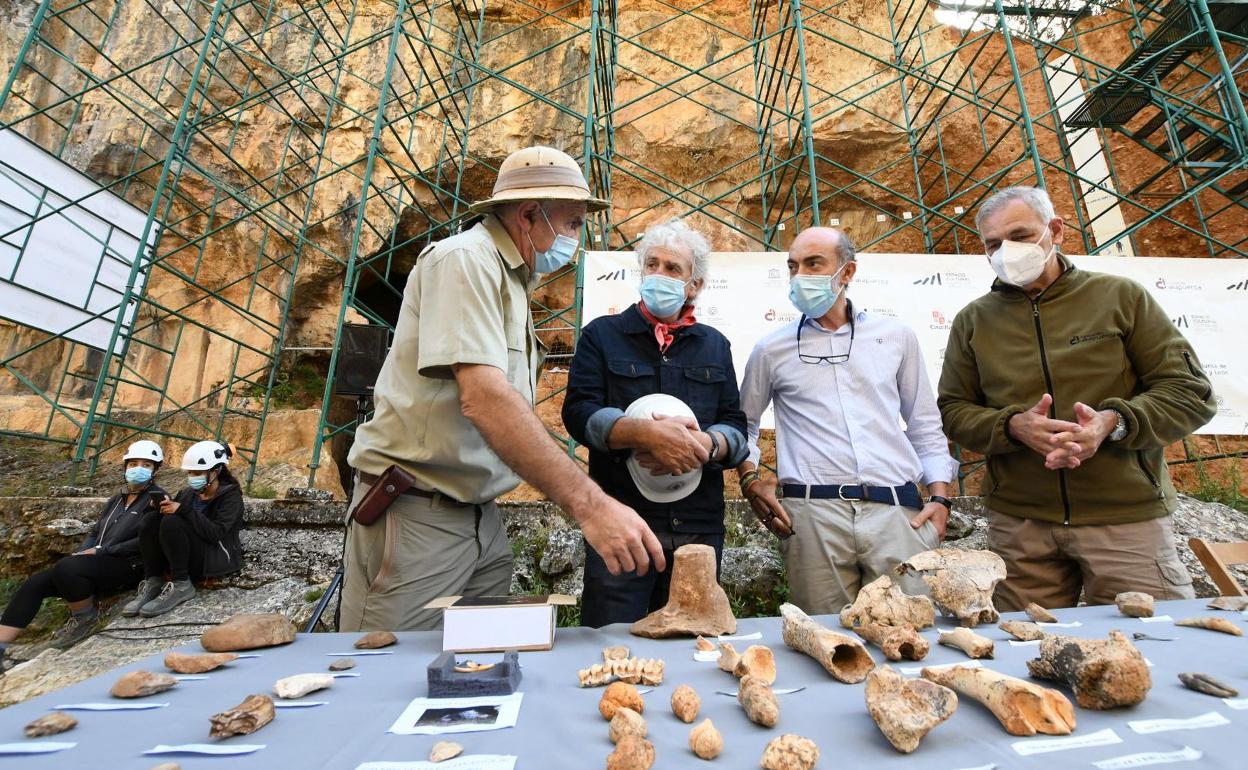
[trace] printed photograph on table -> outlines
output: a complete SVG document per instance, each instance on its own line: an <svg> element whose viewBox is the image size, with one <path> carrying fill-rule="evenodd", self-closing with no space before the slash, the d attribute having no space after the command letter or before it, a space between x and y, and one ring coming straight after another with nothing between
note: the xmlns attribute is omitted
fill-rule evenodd
<svg viewBox="0 0 1248 770"><path fill-rule="evenodd" d="M492 725L497 721L499 714L498 708L491 706L470 708L427 709L416 722L417 727L443 727L461 725Z"/></svg>

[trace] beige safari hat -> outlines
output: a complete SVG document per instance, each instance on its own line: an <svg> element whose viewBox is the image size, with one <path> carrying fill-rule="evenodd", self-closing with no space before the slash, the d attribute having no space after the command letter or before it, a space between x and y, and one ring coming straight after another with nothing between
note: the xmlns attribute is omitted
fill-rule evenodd
<svg viewBox="0 0 1248 770"><path fill-rule="evenodd" d="M473 204L470 211L481 214L502 203L526 200L549 200L584 201L589 212L604 210L609 206L609 202L592 196L579 164L567 154L555 148L543 146L533 146L513 152L502 163L490 198Z"/></svg>

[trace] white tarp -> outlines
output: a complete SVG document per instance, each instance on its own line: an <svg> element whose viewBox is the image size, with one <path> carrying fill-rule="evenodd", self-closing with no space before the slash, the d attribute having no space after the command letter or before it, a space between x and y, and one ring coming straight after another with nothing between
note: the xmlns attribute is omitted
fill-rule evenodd
<svg viewBox="0 0 1248 770"><path fill-rule="evenodd" d="M0 317L56 334L99 349L107 348L120 305L148 216L10 129L0 129ZM136 302L125 308L122 331L128 330ZM133 297L141 296L145 275L139 272ZM153 245L158 234L153 228L148 240Z"/></svg>
<svg viewBox="0 0 1248 770"><path fill-rule="evenodd" d="M1216 417L1197 433L1231 435L1248 434L1248 337L1244 317L1248 312L1248 261L1228 259L1077 256L1072 259L1083 269L1126 276L1146 286L1192 343L1214 385L1219 407ZM896 318L916 331L934 389L938 380L951 320L962 307L988 290L994 276L984 257L975 255L859 254L859 268L849 291L855 307ZM738 380L754 344L767 333L796 319L798 314L787 299L788 279L784 253L714 253L707 285L698 300L697 319L720 330L731 341ZM640 274L633 252L585 252L582 324L602 315L618 312L636 301ZM770 415L765 415L763 425L771 428Z"/></svg>

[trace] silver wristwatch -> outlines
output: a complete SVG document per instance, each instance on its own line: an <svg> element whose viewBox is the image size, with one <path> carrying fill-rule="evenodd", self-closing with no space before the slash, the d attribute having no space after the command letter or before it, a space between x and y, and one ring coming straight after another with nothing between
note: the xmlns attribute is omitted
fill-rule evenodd
<svg viewBox="0 0 1248 770"><path fill-rule="evenodd" d="M1114 429L1107 438L1111 441L1119 441L1126 437L1128 433L1128 424L1124 415L1120 412L1111 408L1110 410L1116 417L1117 422Z"/></svg>

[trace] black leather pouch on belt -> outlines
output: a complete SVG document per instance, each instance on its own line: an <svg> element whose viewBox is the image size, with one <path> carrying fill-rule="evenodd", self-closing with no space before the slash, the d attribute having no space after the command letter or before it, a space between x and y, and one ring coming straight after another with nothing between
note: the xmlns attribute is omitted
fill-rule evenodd
<svg viewBox="0 0 1248 770"><path fill-rule="evenodd" d="M416 479L397 465L390 465L379 477L352 512L351 517L357 522L365 526L369 526L375 523L383 516L394 501L416 483Z"/></svg>

